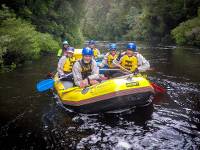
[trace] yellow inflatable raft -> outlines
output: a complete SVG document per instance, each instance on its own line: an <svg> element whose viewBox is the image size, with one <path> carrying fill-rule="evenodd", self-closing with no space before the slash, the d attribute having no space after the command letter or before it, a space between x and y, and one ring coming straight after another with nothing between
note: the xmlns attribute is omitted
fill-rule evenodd
<svg viewBox="0 0 200 150"><path fill-rule="evenodd" d="M74 87L66 89L65 85L66 81L60 81L58 80L58 76L56 74L55 79L55 89L61 101L65 106L74 110L75 111L83 113L95 113L111 111L126 109L134 107L146 105L152 102L150 97L154 94L154 90L148 80L141 76L134 76L128 75L120 77L107 80L95 85L85 88Z"/></svg>

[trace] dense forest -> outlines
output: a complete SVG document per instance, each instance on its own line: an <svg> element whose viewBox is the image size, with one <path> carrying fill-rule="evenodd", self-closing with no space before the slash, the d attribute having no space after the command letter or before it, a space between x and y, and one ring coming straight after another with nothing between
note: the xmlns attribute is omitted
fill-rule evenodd
<svg viewBox="0 0 200 150"><path fill-rule="evenodd" d="M88 0L86 13L85 18L83 25L84 36L97 39L104 40L136 40L149 41L166 42L170 42L174 40L179 44L185 44L196 45L200 46L200 13L198 16L198 7L200 7L200 0L99 0Z"/></svg>
<svg viewBox="0 0 200 150"><path fill-rule="evenodd" d="M5 66L9 66L16 67L16 65L24 63L23 61L38 58L42 52L56 51L60 47L63 40L67 40L72 45L79 45L83 42L83 38L80 26L80 18L82 18L84 13L82 12L84 7L84 3L82 3L82 0L47 0L43 1L39 0L6 0L1 1L0 18L1 19L0 26L0 68L4 68Z"/></svg>
<svg viewBox="0 0 200 150"><path fill-rule="evenodd" d="M151 42L175 42L180 45L187 45L200 46L200 0L116 0L47 0L43 1L37 0L2 0L0 4L0 58L0 68L7 66L17 67L16 65L21 64L26 60L34 59L39 57L42 52L55 51L61 46L61 42L66 39L69 41L70 45L76 46L82 44L84 40L92 39L99 40L110 40L114 41L121 40L139 40Z"/></svg>

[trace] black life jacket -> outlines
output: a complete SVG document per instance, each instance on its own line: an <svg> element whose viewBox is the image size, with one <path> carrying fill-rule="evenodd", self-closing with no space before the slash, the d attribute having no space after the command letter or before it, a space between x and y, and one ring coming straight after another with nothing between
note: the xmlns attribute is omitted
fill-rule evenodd
<svg viewBox="0 0 200 150"><path fill-rule="evenodd" d="M87 78L87 77L91 75L92 69L92 59L90 63L86 63L82 60L84 59L82 59L78 61L81 67L81 71L82 77L83 80Z"/></svg>

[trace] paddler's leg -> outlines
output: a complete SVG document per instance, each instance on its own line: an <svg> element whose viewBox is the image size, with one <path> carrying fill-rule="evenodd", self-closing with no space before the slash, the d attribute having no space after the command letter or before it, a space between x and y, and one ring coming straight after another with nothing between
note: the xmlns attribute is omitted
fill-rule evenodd
<svg viewBox="0 0 200 150"><path fill-rule="evenodd" d="M112 78L112 74L111 71L107 70L106 70L104 74L106 78L107 77L108 79Z"/></svg>
<svg viewBox="0 0 200 150"><path fill-rule="evenodd" d="M72 74L68 76L67 76L64 78L60 79L60 81L68 81L73 82L73 74ZM70 73L66 73L66 75L68 74Z"/></svg>
<svg viewBox="0 0 200 150"><path fill-rule="evenodd" d="M112 77L115 78L115 77L119 77L125 75L122 71L115 71L117 72L113 73Z"/></svg>
<svg viewBox="0 0 200 150"><path fill-rule="evenodd" d="M72 74L64 78L60 79L60 80L64 86L66 90L67 89L70 88L74 86L73 75Z"/></svg>
<svg viewBox="0 0 200 150"><path fill-rule="evenodd" d="M63 84L65 88L66 89L70 88L74 86L73 82L67 81L62 81Z"/></svg>

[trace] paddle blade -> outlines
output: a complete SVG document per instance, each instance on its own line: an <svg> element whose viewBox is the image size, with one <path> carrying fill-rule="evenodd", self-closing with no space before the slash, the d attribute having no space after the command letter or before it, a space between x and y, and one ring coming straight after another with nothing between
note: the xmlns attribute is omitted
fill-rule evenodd
<svg viewBox="0 0 200 150"><path fill-rule="evenodd" d="M46 79L48 80L44 80L38 83L36 87L37 91L39 92L43 92L53 87L54 86L54 82L56 82L52 79Z"/></svg>
<svg viewBox="0 0 200 150"><path fill-rule="evenodd" d="M163 87L156 85L158 84L152 83L151 82L151 86L154 88L155 92L163 94L166 93L166 89L163 88Z"/></svg>

